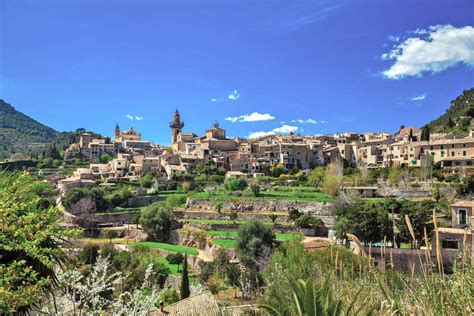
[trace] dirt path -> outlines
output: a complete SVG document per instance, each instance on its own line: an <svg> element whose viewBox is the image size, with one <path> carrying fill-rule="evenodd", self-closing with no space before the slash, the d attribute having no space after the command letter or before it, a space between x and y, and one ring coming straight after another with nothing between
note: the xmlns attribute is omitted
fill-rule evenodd
<svg viewBox="0 0 474 316"><path fill-rule="evenodd" d="M199 253L197 257L201 260L205 262L210 262L214 260L214 258L205 251L200 249L198 249Z"/></svg>

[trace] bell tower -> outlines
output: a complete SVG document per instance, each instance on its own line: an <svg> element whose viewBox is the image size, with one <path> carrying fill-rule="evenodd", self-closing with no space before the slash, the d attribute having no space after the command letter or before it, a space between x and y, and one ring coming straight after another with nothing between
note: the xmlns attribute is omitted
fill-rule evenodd
<svg viewBox="0 0 474 316"><path fill-rule="evenodd" d="M172 121L171 121L169 126L170 126L172 133L171 137L172 135L171 143L172 145L176 143L178 134L181 133L182 130L184 126L184 122L181 121L180 114L178 110L176 110L173 117Z"/></svg>
<svg viewBox="0 0 474 316"><path fill-rule="evenodd" d="M115 139L118 139L120 135L120 129L118 124L117 122L114 132Z"/></svg>

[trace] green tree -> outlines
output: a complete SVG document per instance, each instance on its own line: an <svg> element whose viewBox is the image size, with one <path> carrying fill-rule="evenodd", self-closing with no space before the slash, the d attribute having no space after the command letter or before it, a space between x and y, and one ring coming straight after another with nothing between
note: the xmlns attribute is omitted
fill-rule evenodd
<svg viewBox="0 0 474 316"><path fill-rule="evenodd" d="M145 188L151 188L154 182L155 175L153 173L149 172L143 176L141 177L140 182L141 186Z"/></svg>
<svg viewBox="0 0 474 316"><path fill-rule="evenodd" d="M244 178L240 178L236 179L228 180L225 184L227 190L231 191L244 190L247 186L247 180Z"/></svg>
<svg viewBox="0 0 474 316"><path fill-rule="evenodd" d="M116 230L114 230L108 229L110 230L106 230L105 235L105 237L109 239L110 243L112 243L112 239L117 238L118 236L118 234Z"/></svg>
<svg viewBox="0 0 474 316"><path fill-rule="evenodd" d="M52 206L43 209L38 207L41 197L33 191L37 182L31 177L21 174L10 174L2 173L0 177L0 313L4 314L19 313L25 313L32 305L37 305L48 292L53 292L57 281L57 269L64 267L67 258L63 250L67 245L66 239L72 236L75 231L68 231L59 227L58 222L60 212L56 207Z"/></svg>
<svg viewBox="0 0 474 316"><path fill-rule="evenodd" d="M150 240L158 241L162 240L164 241L168 240L171 229L171 225L173 220L173 214L171 210L167 205L163 203L157 202L145 208L142 212L139 222L145 232L147 233Z"/></svg>
<svg viewBox="0 0 474 316"><path fill-rule="evenodd" d="M238 234L236 249L237 254L240 261L249 267L255 267L260 264L262 260L267 260L269 257L274 247L274 235L271 228L258 221L252 221L241 225Z"/></svg>
<svg viewBox="0 0 474 316"><path fill-rule="evenodd" d="M223 207L223 203L221 202L217 202L215 205L215 210L219 213L221 213L221 211Z"/></svg>
<svg viewBox="0 0 474 316"><path fill-rule="evenodd" d="M99 254L100 247L97 245L92 243L88 243L81 249L78 256L80 261L85 264L94 264L98 258Z"/></svg>
<svg viewBox="0 0 474 316"><path fill-rule="evenodd" d="M113 158L110 154L106 153L102 153L99 158L100 163L103 163L104 164L109 162L114 159Z"/></svg>
<svg viewBox="0 0 474 316"><path fill-rule="evenodd" d="M426 125L422 128L421 141L429 141L430 139L430 130L428 125Z"/></svg>
<svg viewBox="0 0 474 316"><path fill-rule="evenodd" d="M185 255L183 264L183 268L181 278L181 282L180 289L181 299L185 299L185 298L189 297L190 293L189 281L188 270L187 255Z"/></svg>

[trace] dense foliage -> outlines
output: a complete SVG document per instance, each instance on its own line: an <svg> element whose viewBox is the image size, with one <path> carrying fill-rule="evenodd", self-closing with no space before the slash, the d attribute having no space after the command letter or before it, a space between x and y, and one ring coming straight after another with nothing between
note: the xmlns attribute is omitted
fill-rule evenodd
<svg viewBox="0 0 474 316"><path fill-rule="evenodd" d="M21 174L0 174L0 312L9 313L16 311L23 311L32 305L37 304L46 293L52 291L57 282L57 268L62 267L67 258L62 249L67 239L72 233L62 229L56 224L60 213L55 206L45 206L41 203L43 190L32 178Z"/></svg>
<svg viewBox="0 0 474 316"><path fill-rule="evenodd" d="M172 210L166 203L162 203L158 202L151 205L143 209L139 222L143 229L148 235L149 239L155 241L164 241L168 240L171 229L173 219L173 215Z"/></svg>
<svg viewBox="0 0 474 316"><path fill-rule="evenodd" d="M239 260L248 267L260 267L264 265L269 258L270 258L274 248L274 241L275 237L272 231L271 227L265 225L261 222L257 221L252 221L241 225L238 234L236 250Z"/></svg>
<svg viewBox="0 0 474 316"><path fill-rule="evenodd" d="M474 116L474 88L469 89L462 92L464 93L451 102L451 106L446 111L443 115L432 121L427 125L432 133L445 132L453 133L458 136L466 136L468 133L471 120Z"/></svg>

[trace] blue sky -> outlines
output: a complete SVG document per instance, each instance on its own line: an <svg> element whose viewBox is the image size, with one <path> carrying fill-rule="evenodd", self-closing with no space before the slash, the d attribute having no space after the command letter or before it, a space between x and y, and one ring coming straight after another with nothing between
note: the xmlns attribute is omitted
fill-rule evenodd
<svg viewBox="0 0 474 316"><path fill-rule="evenodd" d="M0 97L28 115L58 130L73 130L81 126L110 136L117 121L123 129L133 125L147 139L167 145L170 139L169 122L175 109L179 108L187 131L201 134L217 119L230 136L253 136L295 130L304 134L333 133L339 131L396 131L400 125L421 125L443 113L451 101L465 89L474 87L474 1L374 1L154 1L0 0Z"/></svg>

